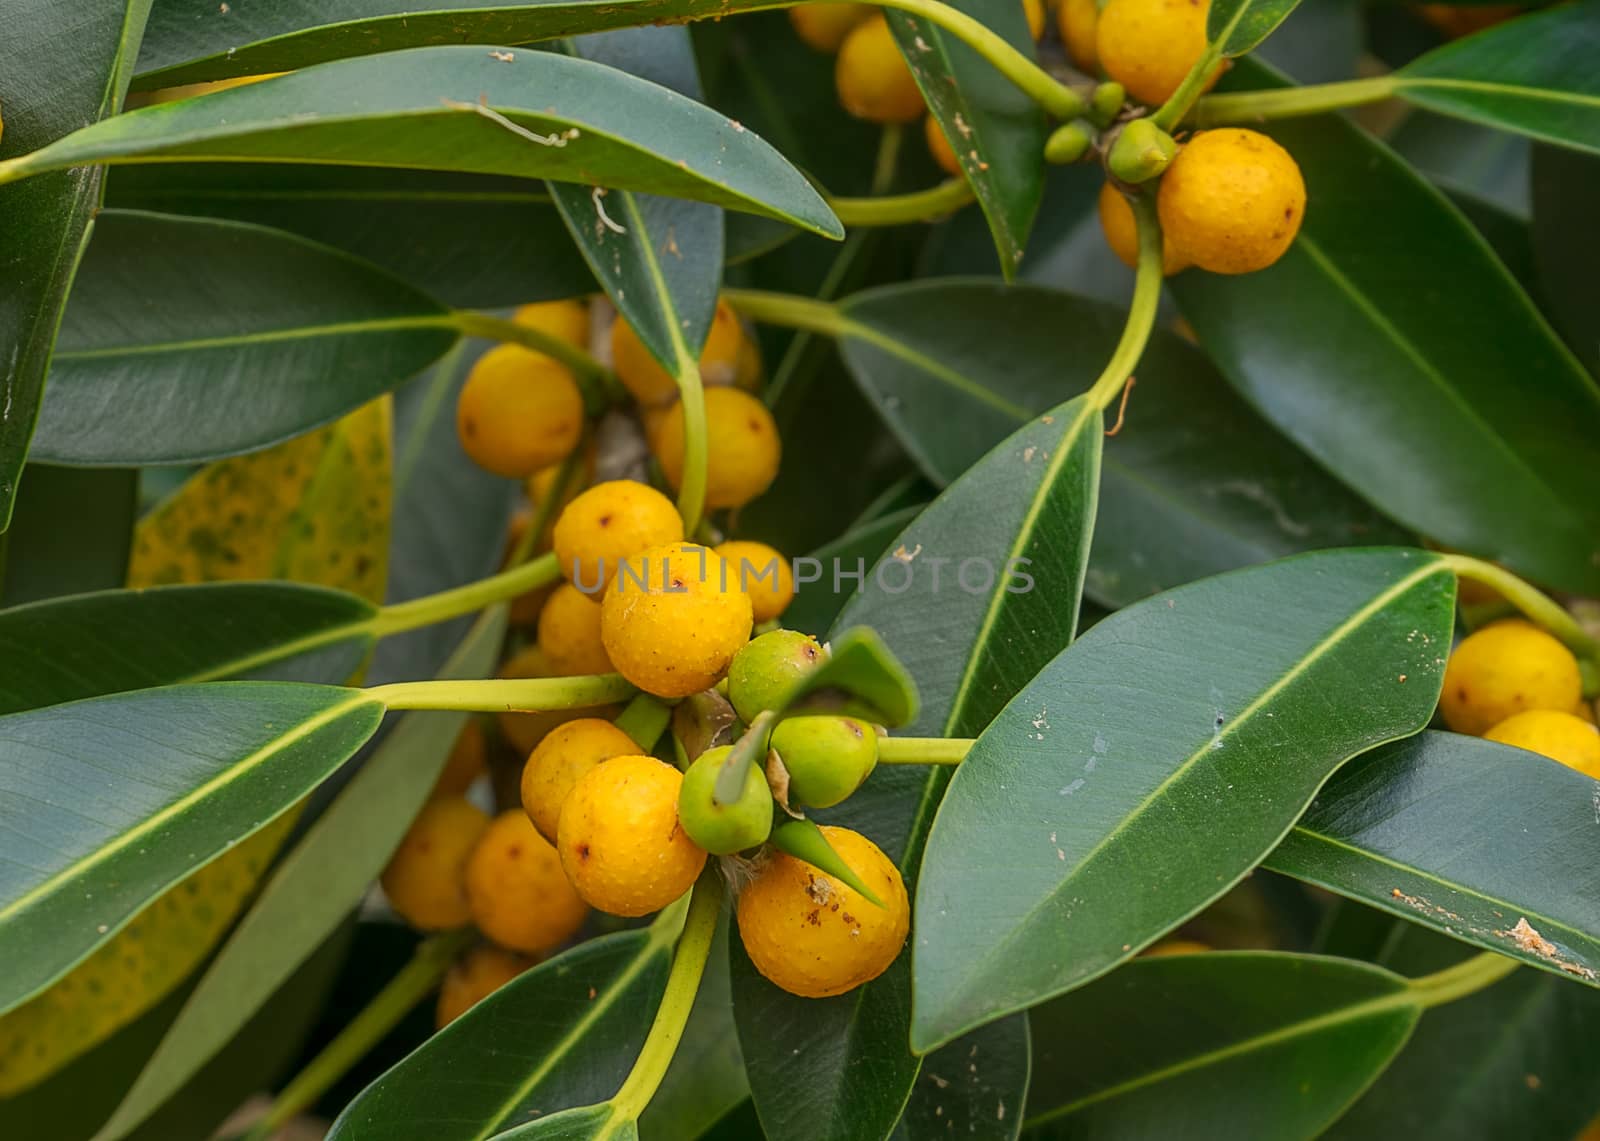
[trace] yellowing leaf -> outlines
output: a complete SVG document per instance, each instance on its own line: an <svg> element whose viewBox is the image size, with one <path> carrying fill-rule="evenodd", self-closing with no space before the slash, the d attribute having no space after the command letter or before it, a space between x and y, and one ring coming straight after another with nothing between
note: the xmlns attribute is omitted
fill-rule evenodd
<svg viewBox="0 0 1600 1141"><path fill-rule="evenodd" d="M138 524L127 578L131 587L245 579L285 579L345 589L381 604L386 582L391 500L391 402L388 395L325 427L257 453L219 461L206 466ZM41 1081L157 1004L192 972L231 927L298 818L298 808L288 812L154 900L131 923L50 988L0 1018L0 1097L11 1096Z"/></svg>
<svg viewBox="0 0 1600 1141"><path fill-rule="evenodd" d="M390 399L385 397L360 408L334 424L260 452L215 462L204 468L140 522L135 533L127 583L134 587L230 580L277 578L342 588L381 604L385 585L391 491L390 458Z"/></svg>

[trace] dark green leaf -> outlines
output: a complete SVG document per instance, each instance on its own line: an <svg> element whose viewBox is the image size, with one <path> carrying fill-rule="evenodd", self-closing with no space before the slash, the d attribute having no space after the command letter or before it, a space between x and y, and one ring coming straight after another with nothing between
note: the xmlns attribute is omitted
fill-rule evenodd
<svg viewBox="0 0 1600 1141"><path fill-rule="evenodd" d="M1031 1063L1031 1046L1028 1018L1019 1015L990 1025L954 1041L927 1058L891 1141L932 1141L953 1136L979 1138L988 1141L1012 1141L1020 1132L1028 1092Z"/></svg>
<svg viewBox="0 0 1600 1141"><path fill-rule="evenodd" d="M369 627L376 611L367 601L343 592L296 584L249 582L167 587L141 591L118 590L70 597L0 611L0 715L119 692L234 677L338 683L350 677L373 642Z"/></svg>
<svg viewBox="0 0 1600 1141"><path fill-rule="evenodd" d="M0 717L0 955L8 965L0 987L0 1010L9 1009L54 980L125 924L147 901L281 814L346 759L375 731L384 706L359 691L322 686L248 682L145 690Z"/></svg>
<svg viewBox="0 0 1600 1141"><path fill-rule="evenodd" d="M989 721L1015 690L1073 636L1094 512L1094 491L1102 418L1071 401L1048 418L1032 421L983 459L915 517L878 566L896 566L881 584L875 570L835 624L836 632L862 625L875 629L918 680L923 711L907 730L927 734L973 733ZM904 954L880 977L848 996L817 1001L794 998L769 985L737 951L733 970L735 1003L753 1096L766 1128L773 1136L845 1141L886 1134L914 1089L920 1063L908 1049L911 1002L910 958ZM860 791L824 817L867 835L897 862L912 889L931 815L949 779L947 769L881 765ZM1007 561L1030 558L1031 591L1012 593ZM802 1037L808 1045L797 1052L788 1040Z"/></svg>
<svg viewBox="0 0 1600 1141"><path fill-rule="evenodd" d="M581 1126L609 1110L595 1104L613 1096L635 1059L665 985L675 926L659 922L649 930L615 934L586 942L534 968L480 1002L367 1088L336 1120L328 1141L361 1141L378 1136L388 1141L439 1141L441 1136L486 1138L572 1106L591 1107L566 1119ZM530 1135L546 1138L591 1136L581 1127L574 1131L539 1131Z"/></svg>
<svg viewBox="0 0 1600 1141"><path fill-rule="evenodd" d="M1282 954L1242 952L1197 954L1143 959L1030 1013L1036 1047L1026 1126L1037 1141L1084 1137L1209 1137L1269 1141L1317 1137L1382 1071L1408 1038L1422 1010L1399 975L1351 961Z"/></svg>
<svg viewBox="0 0 1600 1141"><path fill-rule="evenodd" d="M1600 69L1594 65L1600 50L1600 1L1582 0L1534 13L1441 47L1402 67L1396 75L1400 95L1430 109L1578 149L1600 152Z"/></svg>
<svg viewBox="0 0 1600 1141"><path fill-rule="evenodd" d="M835 620L849 596L836 588L831 580L831 570L837 565L852 573L857 570L863 573L876 564L896 535L906 527L922 508L909 506L847 532L835 541L807 555L825 570L814 580L797 584L797 595L783 614L783 626L822 637Z"/></svg>
<svg viewBox="0 0 1600 1141"><path fill-rule="evenodd" d="M1422 729L1434 710L1453 619L1454 576L1435 557L1404 549L1316 553L1212 578L1127 608L1100 622L1041 671L982 734L952 779L929 836L916 898L914 1049L932 1049L962 1032L1090 981L1193 915L1236 883L1275 846L1332 772L1356 753ZM1002 851L983 839L1000 830L1010 838Z"/></svg>
<svg viewBox="0 0 1600 1141"><path fill-rule="evenodd" d="M1243 55L1258 46L1295 10L1301 0L1212 0L1207 15L1207 41L1217 44L1223 57L1228 58Z"/></svg>
<svg viewBox="0 0 1600 1141"><path fill-rule="evenodd" d="M734 1009L750 1088L765 1135L785 1141L847 1141L887 1137L899 1119L918 1072L918 1062L905 1047L904 1030L910 1015L910 984L907 958L902 956L888 973L848 994L822 999L797 998L760 977L739 940L730 940Z"/></svg>
<svg viewBox="0 0 1600 1141"><path fill-rule="evenodd" d="M1044 175L1043 148L1049 127L1039 106L956 37L921 18L890 11L889 22L927 102L957 154L989 224L1004 276L1013 276L1027 246L1029 235L1042 198ZM951 6L984 22L1022 52L1032 56L1034 47L1021 4L994 4L979 0L951 0Z"/></svg>
<svg viewBox="0 0 1600 1141"><path fill-rule="evenodd" d="M1448 192L1463 190L1525 217L1529 211L1529 165L1533 146L1527 138L1415 108L1385 138L1385 142L1402 158Z"/></svg>
<svg viewBox="0 0 1600 1141"><path fill-rule="evenodd" d="M24 470L24 491L15 507L10 530L0 540L0 601L7 607L67 595L119 587L125 580L134 523L137 517L139 472L127 468L91 471L34 465ZM72 519L72 526L62 526L63 519ZM5 616L0 611L0 628L4 628ZM30 672L38 663L29 663Z"/></svg>
<svg viewBox="0 0 1600 1141"><path fill-rule="evenodd" d="M466 307L497 307L580 295L594 290L594 278L568 235L560 215L545 188L530 180L437 171L379 170L342 166L229 163L221 164L164 164L116 168L107 178L107 203L117 208L222 218L279 228L366 259L449 304Z"/></svg>
<svg viewBox="0 0 1600 1141"><path fill-rule="evenodd" d="M565 1110L495 1135L505 1141L636 1141L639 1135L637 1122L631 1119L615 1120L613 1106L602 1104Z"/></svg>
<svg viewBox="0 0 1600 1141"><path fill-rule="evenodd" d="M467 717L466 713L414 712L401 717L356 774L271 873L250 908L205 971L196 988L101 1133L101 1141L126 1135L154 1112L240 1030L357 906L426 800ZM440 677L478 678L492 672L506 627L504 606L486 611Z"/></svg>
<svg viewBox="0 0 1600 1141"><path fill-rule="evenodd" d="M66 314L34 446L36 458L68 464L97 465L189 462L256 450L326 422L388 390L444 353L456 338L447 309L368 264L288 234L239 223L109 211L102 213Z"/></svg>
<svg viewBox="0 0 1600 1141"><path fill-rule="evenodd" d="M843 234L831 211L802 175L764 141L695 101L602 65L542 52L499 52L492 48L460 46L416 49L319 65L268 81L135 111L76 132L17 163L12 177L91 163L168 161L185 158L203 161L330 162L382 167L424 168L571 181L698 199L779 218L826 236Z"/></svg>
<svg viewBox="0 0 1600 1141"><path fill-rule="evenodd" d="M676 372L678 360L695 360L708 333L721 281L724 246L722 210L710 204L615 191L599 196L582 186L552 182L549 187L573 238L599 282L646 347L672 372ZM669 88L692 100L702 97L688 30L680 28L641 28L577 38L571 49L582 58L616 67Z"/></svg>
<svg viewBox="0 0 1600 1141"><path fill-rule="evenodd" d="M1594 901L1600 894L1600 871L1592 862L1572 859L1595 831L1596 781L1550 760L1489 741L1432 731L1363 756L1333 778L1266 865L1467 942L1576 980L1600 986L1600 924ZM1542 955L1534 942L1512 933L1524 919L1552 949Z"/></svg>
<svg viewBox="0 0 1600 1141"><path fill-rule="evenodd" d="M1295 9L1295 19L1279 29L1258 50L1259 57L1303 84L1324 83L1347 79L1354 73L1365 46L1364 10L1341 0L1305 0Z"/></svg>
<svg viewBox="0 0 1600 1141"><path fill-rule="evenodd" d="M1397 520L1451 546L1501 562L1541 581L1573 590L1600 590L1600 508L1586 458L1600 434L1600 394L1530 301L1458 211L1378 143L1335 115L1269 126L1304 170L1310 196L1304 229L1283 259L1269 270L1233 278L1186 271L1171 286L1207 349L1238 388L1308 453Z"/></svg>
<svg viewBox="0 0 1600 1141"><path fill-rule="evenodd" d="M30 183L0 188L0 276L5 282L5 297L0 306L0 408L0 531L7 527L33 430L62 311L100 196L100 175L96 170L60 171ZM127 88L151 0L92 0L73 7L70 20L54 0L16 0L7 3L0 49L0 110L6 123L0 157L9 158L49 144L74 129L116 111Z"/></svg>
<svg viewBox="0 0 1600 1141"><path fill-rule="evenodd" d="M507 529L521 490L518 484L486 472L466 455L460 444L455 417L457 398L471 368L487 344L470 340L445 356L434 368L395 392L395 469L387 602L404 602L481 579L499 570L505 556ZM370 684L435 676L466 634L474 619L468 616L381 639L365 676Z"/></svg>
<svg viewBox="0 0 1600 1141"><path fill-rule="evenodd" d="M1402 1052L1360 1101L1323 1136L1338 1141L1364 1141L1373 1137L1411 1135L1460 1141L1499 1141L1505 1137L1575 1138L1595 1115L1600 1085L1600 1055L1591 1046L1600 1030L1600 994L1585 991L1538 972L1520 971L1485 990L1427 1012ZM1467 948L1409 925L1392 924L1404 929L1391 934L1378 961L1381 965L1413 975L1444 969L1465 958Z"/></svg>
<svg viewBox="0 0 1600 1141"><path fill-rule="evenodd" d="M1600 310L1600 276L1593 271L1600 262L1600 227L1592 225L1594 203L1600 194L1600 157L1548 147L1536 147L1532 167L1533 208L1532 237L1537 268L1543 288L1541 292L1558 327L1592 373L1600 377L1600 339L1594 335L1593 314Z"/></svg>
<svg viewBox="0 0 1600 1141"><path fill-rule="evenodd" d="M1122 433L1104 444L1101 504L1087 586L1090 596L1115 607L1204 576L1302 551L1336 545L1406 542L1405 534L1324 473L1235 396L1203 354L1176 336L1158 331L1141 361ZM996 282L945 280L870 290L847 299L841 348L858 381L929 477L947 483L1006 435L1071 392L1088 388L1113 349L1123 323L1123 309L1038 287L1005 287ZM986 330L978 342L968 335L975 324Z"/></svg>

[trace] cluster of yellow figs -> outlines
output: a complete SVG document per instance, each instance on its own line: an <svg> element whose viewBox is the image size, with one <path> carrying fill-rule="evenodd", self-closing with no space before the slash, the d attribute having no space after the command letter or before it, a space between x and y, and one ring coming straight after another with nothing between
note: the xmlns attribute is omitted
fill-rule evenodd
<svg viewBox="0 0 1600 1141"><path fill-rule="evenodd" d="M1250 130L1227 128L1201 132L1187 139L1160 178L1155 201L1164 232L1164 271L1170 275L1192 266L1222 274L1248 273L1271 266L1289 248L1303 220L1307 197L1303 177L1293 158L1270 137ZM1073 64L1092 77L1104 76L1120 84L1133 103L1120 118L1131 123L1172 97L1206 49L1207 0L1058 0L1055 23ZM840 103L855 117L883 123L909 123L924 114L924 101L912 72L883 16L870 5L822 3L790 8L790 18L801 37L818 50L837 51L836 82ZM1131 190L1108 181L1100 194L1099 214L1109 246L1131 267L1137 259L1135 220L1125 194ZM986 167L966 140L951 140L931 114L924 119L928 147L941 168L961 176L964 163L979 171ZM1044 35L1047 22L1043 0L1030 0L1023 6L1035 41ZM1220 76L1221 64L1206 85L1207 89Z"/></svg>
<svg viewBox="0 0 1600 1141"><path fill-rule="evenodd" d="M766 845L777 812L830 807L851 796L877 765L877 729L855 717L807 713L782 720L772 732L766 764L752 766L738 801L718 804L713 787L733 747L720 744L677 766L655 758L608 718L582 715L550 726L527 753L518 788L521 805L492 818L467 799L467 789L485 769L486 735L475 721L463 732L427 805L413 824L381 877L393 909L420 930L445 930L472 924L489 940L466 954L452 969L438 998L440 1027L579 933L592 909L623 917L648 916L679 899L703 872L708 856L730 857L738 866L737 926L752 961L766 977L792 993L812 998L840 994L882 973L900 952L909 930L909 900L897 866L870 840L845 828L824 827L821 833L874 899L809 864ZM750 641L735 655L720 693L745 726L827 655L811 637L780 628Z"/></svg>
<svg viewBox="0 0 1600 1141"><path fill-rule="evenodd" d="M517 345L503 344L488 351L473 367L457 400L457 429L464 451L481 467L499 476L529 480L530 495L537 503L553 485L559 465L581 445L585 432L584 398L570 369L550 356ZM777 476L782 451L775 422L755 392L760 388L762 367L759 349L730 307L719 299L699 364L704 383L708 436L707 506L714 509L739 507L762 494ZM683 415L674 379L651 354L625 319L611 322L607 350L618 378L636 402L646 438L667 480L676 489L682 482L684 459ZM581 299L527 304L516 310L513 321L581 349L591 348L591 308Z"/></svg>
<svg viewBox="0 0 1600 1141"><path fill-rule="evenodd" d="M1551 634L1526 620L1512 619L1490 623L1462 640L1448 659L1440 702L1440 713L1449 729L1537 752L1596 779L1600 779L1600 730L1596 727L1594 706L1583 698L1580 665L1572 652Z"/></svg>
<svg viewBox="0 0 1600 1141"><path fill-rule="evenodd" d="M953 176L962 174L962 161L957 149L968 147L964 140L950 140L933 116L927 114L922 92L881 11L872 5L856 3L807 3L788 9L790 20L801 39L816 50L837 54L835 80L839 101L846 111L859 119L886 124L905 124L923 118L927 147L938 165ZM1045 0L1020 0L1033 40L1038 41L1046 30ZM968 148L968 159L977 164L982 160Z"/></svg>
<svg viewBox="0 0 1600 1141"><path fill-rule="evenodd" d="M594 480L593 452L583 453L566 486L555 487L564 461L587 444L583 393L566 365L530 349L502 345L481 358L462 387L457 432L468 455L489 472L526 481L530 501L560 506L552 526L525 546L554 551L562 581L515 600L511 623L533 635L501 665L501 677L535 678L619 673L640 690L670 702L698 695L727 709L732 724L698 756L686 756L677 737L677 765L656 758L617 723L618 706L498 714L493 737L475 720L464 731L431 798L390 861L381 882L396 913L423 931L475 926L487 940L455 964L440 995L441 1025L581 932L592 909L625 918L649 915L680 899L714 856L736 862L740 934L757 968L781 987L808 997L842 993L884 971L902 948L909 928L909 901L896 865L868 839L846 829L822 829L835 853L874 898L767 843L778 814L834 806L855 791L876 766L878 729L854 717L822 713L786 717L773 728L764 763L751 765L739 800L720 804L713 791L738 735L827 653L812 637L774 626L795 594L791 566L773 547L744 539L708 546L689 541L678 508L661 490L635 479ZM776 476L780 452L777 428L759 398L760 356L733 311L720 302L701 359L708 421L707 507L738 508L762 493ZM619 318L598 340L634 407L666 484L682 482L684 426L676 383ZM520 763L519 806L491 818L466 796L496 737ZM514 320L586 350L594 340L587 304L563 301L521 307Z"/></svg>

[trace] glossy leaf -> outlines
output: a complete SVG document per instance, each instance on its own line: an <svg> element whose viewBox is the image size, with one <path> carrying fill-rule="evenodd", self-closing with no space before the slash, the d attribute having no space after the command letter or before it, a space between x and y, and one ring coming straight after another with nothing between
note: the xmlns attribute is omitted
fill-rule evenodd
<svg viewBox="0 0 1600 1141"><path fill-rule="evenodd" d="M374 731L383 711L380 703L352 690L275 683L233 683L225 686L175 687L100 698L0 717L0 821L5 839L0 854L0 941L8 968L0 990L0 1009L9 1009L54 980L126 923L145 902L282 813L350 756Z"/></svg>
<svg viewBox="0 0 1600 1141"><path fill-rule="evenodd" d="M468 457L460 445L455 418L458 395L472 367L488 344L472 339L445 356L434 368L395 392L394 438L395 466L387 602L403 602L475 581L499 571L505 558L508 527L522 490L518 484L487 472ZM365 677L371 685L435 676L466 635L475 619L468 616L380 639Z"/></svg>
<svg viewBox="0 0 1600 1141"><path fill-rule="evenodd" d="M797 595L783 614L783 626L822 637L834 622L849 597L836 589L831 581L831 569L836 565L849 569L858 569L863 573L876 564L891 542L921 510L920 506L900 509L872 522L850 530L833 542L815 550L809 557L826 570L814 580L797 584Z"/></svg>
<svg viewBox="0 0 1600 1141"><path fill-rule="evenodd" d="M139 496L139 472L129 469L84 470L35 465L25 470L26 489L16 504L10 529L0 539L0 605L7 607L68 595L118 587L124 582ZM60 523L69 516L75 523L69 528Z"/></svg>
<svg viewBox="0 0 1600 1141"><path fill-rule="evenodd" d="M809 183L763 140L700 104L600 64L538 52L502 52L480 46L422 48L319 65L258 83L136 111L76 132L19 162L13 176L93 163L130 163L169 160L315 162L445 170L573 181L703 200L778 218L831 237L842 233L830 210Z"/></svg>
<svg viewBox="0 0 1600 1141"><path fill-rule="evenodd" d="M1141 959L1029 1014L1037 1046L1026 1124L1029 1138L1211 1136L1267 1141L1317 1137L1385 1068L1409 1036L1421 1012L1404 978L1376 967L1345 960L1283 954L1241 952L1197 954Z"/></svg>
<svg viewBox="0 0 1600 1141"><path fill-rule="evenodd" d="M353 674L373 642L368 626L376 610L357 597L340 592L291 584L232 583L169 587L145 591L113 591L69 597L0 611L0 713L10 713L119 692L232 677L338 683Z"/></svg>
<svg viewBox="0 0 1600 1141"><path fill-rule="evenodd" d="M881 582L876 568L836 621L835 631L866 625L878 634L918 681L922 712L906 729L913 734L958 734L978 732L1021 684L1073 637L1094 513L1094 497L1102 418L1071 402L1012 435L925 508L893 542L878 567L895 566ZM908 1049L911 1003L910 961L904 953L884 975L847 996L817 1001L793 998L764 982L738 950L733 961L735 1006L753 1097L764 1124L773 1136L833 1141L888 1134L914 1088L921 1063ZM949 779L946 769L881 765L858 793L820 817L866 834L898 863L912 890L932 812ZM1005 569L1012 558L1030 558L1031 591L1011 592L1025 583ZM803 1035L808 1046L796 1053L788 1036Z"/></svg>
<svg viewBox="0 0 1600 1141"><path fill-rule="evenodd" d="M1334 115L1268 126L1303 168L1310 195L1303 230L1284 258L1267 271L1233 278L1189 272L1172 278L1172 288L1206 348L1238 389L1308 453L1397 520L1439 541L1506 564L1540 581L1579 591L1600 589L1600 510L1584 460L1600 430L1600 392L1465 219L1442 196L1357 128ZM1315 339L1299 335L1309 324L1322 331Z"/></svg>
<svg viewBox="0 0 1600 1141"><path fill-rule="evenodd" d="M1404 1049L1372 1087L1324 1136L1333 1141L1354 1141L1380 1135L1447 1137L1463 1141L1494 1141L1509 1136L1576 1138L1595 1115L1595 1089L1600 1077L1600 1058L1589 1046L1600 1027L1600 993L1582 990L1540 972L1519 971L1489 988L1427 1012ZM1396 923L1377 962L1412 976L1447 968L1468 956L1468 949L1416 927Z"/></svg>
<svg viewBox="0 0 1600 1141"><path fill-rule="evenodd" d="M1209 7L1207 15L1207 40L1218 45L1223 58L1237 57L1251 51L1270 35L1298 6L1300 0L1216 0Z"/></svg>
<svg viewBox="0 0 1600 1141"><path fill-rule="evenodd" d="M586 187L551 181L549 188L574 240L600 284L645 345L670 372L676 372L678 360L695 360L709 330L721 279L724 254L723 214L713 205L631 193L626 190L596 192ZM615 67L668 88L692 100L702 95L688 30L678 28L641 28L573 39L571 49L578 57Z"/></svg>
<svg viewBox="0 0 1600 1141"><path fill-rule="evenodd" d="M956 37L922 19L891 10L887 17L934 118L939 121L987 218L1004 275L1012 278L1022 258L1043 195L1044 165L1041 157L1049 126L1039 106ZM952 0L951 6L986 23L1019 50L1031 55L1035 49L1021 5L984 3L980 0Z"/></svg>
<svg viewBox="0 0 1600 1141"><path fill-rule="evenodd" d="M102 1140L125 1136L198 1072L316 950L359 903L429 795L453 743L469 716L461 713L415 712L404 715L387 733L378 747L272 872L240 924L219 951L100 1135ZM496 606L482 616L440 676L447 678L477 678L492 673L505 630L505 608Z"/></svg>
<svg viewBox="0 0 1600 1141"><path fill-rule="evenodd" d="M1600 256L1600 232L1588 224L1588 210L1600 188L1600 157L1549 147L1535 147L1532 164L1532 239L1538 275L1552 318L1593 375L1600 377L1600 341L1592 335L1591 315L1600 305L1600 279L1589 272Z"/></svg>
<svg viewBox="0 0 1600 1141"><path fill-rule="evenodd" d="M237 223L109 211L102 214L68 308L35 443L37 459L84 465L184 463L255 450L321 425L385 392L444 353L455 340L448 310L370 265L287 234ZM129 409L136 410L138 431L129 431Z"/></svg>
<svg viewBox="0 0 1600 1141"><path fill-rule="evenodd" d="M1600 870L1572 855L1591 843L1597 782L1546 758L1484 740L1431 731L1363 756L1333 778L1267 862L1267 866L1472 944L1507 955L1574 981L1600 987L1600 922L1593 903L1600 889ZM1521 919L1532 927L1544 944L1515 933Z"/></svg>
<svg viewBox="0 0 1600 1141"><path fill-rule="evenodd" d="M107 176L107 203L114 208L219 218L281 229L368 260L452 306L497 307L579 295L594 290L594 278L567 233L559 213L545 188L525 179L434 171L379 170L340 166L232 163L224 164L163 164L117 168Z"/></svg>
<svg viewBox="0 0 1600 1141"><path fill-rule="evenodd" d="M393 1141L438 1141L445 1130L457 1137L499 1137L534 1114L542 1118L572 1106L590 1107L563 1119L578 1130L546 1129L529 1135L549 1138L589 1136L584 1123L607 1115L608 1107L593 1105L613 1095L635 1059L665 984L674 930L667 924L590 940L534 968L480 1002L362 1092L336 1120L328 1141L360 1141L377 1135Z"/></svg>
<svg viewBox="0 0 1600 1141"><path fill-rule="evenodd" d="M1038 674L982 734L953 777L933 824L918 884L913 1047L925 1051L990 1020L1091 981L1216 899L1267 855L1334 770L1354 754L1420 730L1434 712L1453 619L1454 584L1447 568L1419 551L1377 549L1313 554L1212 578L1129 607L1100 622ZM998 829L1011 838L1002 853L983 844Z"/></svg>
<svg viewBox="0 0 1600 1141"><path fill-rule="evenodd" d="M1338 545L1406 542L1408 537L1278 435L1230 390L1204 355L1176 336L1158 330L1140 363L1123 430L1103 444L1101 506L1086 588L1094 599L1116 607L1201 577L1303 551ZM1120 334L1124 311L1068 293L975 280L945 280L869 290L847 299L841 348L857 380L930 478L947 483L1026 419L1092 383ZM988 331L979 343L967 335L974 322Z"/></svg>
<svg viewBox="0 0 1600 1141"><path fill-rule="evenodd" d="M0 531L8 526L67 295L101 194L98 170L62 171L30 183L0 188L0 273L6 283L0 310L0 387L4 397L0 419ZM63 19L60 6L52 0L15 0L5 8L5 35L0 45L0 106L6 123L0 158L8 159L46 145L76 128L117 111L128 85L151 0L91 0L74 8L72 20Z"/></svg>
<svg viewBox="0 0 1600 1141"><path fill-rule="evenodd" d="M1028 1094L1031 1064L1030 1027L1026 1016L1015 1016L982 1028L933 1053L925 1061L903 1115L889 1141L930 1141L955 1136L979 1138L989 1141L1011 1141L1019 1135Z"/></svg>
<svg viewBox="0 0 1600 1141"><path fill-rule="evenodd" d="M1600 73L1593 64L1600 49L1600 2L1580 0L1534 13L1441 47L1400 68L1396 75L1399 93L1409 100L1434 110L1573 148L1600 153Z"/></svg>

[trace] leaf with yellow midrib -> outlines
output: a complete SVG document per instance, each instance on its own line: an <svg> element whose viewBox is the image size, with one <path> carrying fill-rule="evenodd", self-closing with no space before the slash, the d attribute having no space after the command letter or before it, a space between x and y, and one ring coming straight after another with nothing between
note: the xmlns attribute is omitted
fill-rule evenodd
<svg viewBox="0 0 1600 1141"><path fill-rule="evenodd" d="M132 587L247 579L285 579L344 589L381 604L386 583L391 497L391 401L386 395L325 427L254 454L222 460L205 467L140 521L135 533L127 583ZM299 816L298 808L288 812L152 901L130 924L52 986L0 1018L0 1098L12 1096L38 1083L154 1006L184 980L212 950L240 913Z"/></svg>

